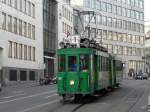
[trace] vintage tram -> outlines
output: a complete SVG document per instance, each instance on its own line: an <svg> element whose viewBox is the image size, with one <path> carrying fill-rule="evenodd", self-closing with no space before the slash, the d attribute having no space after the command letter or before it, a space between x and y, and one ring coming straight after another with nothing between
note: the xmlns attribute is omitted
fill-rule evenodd
<svg viewBox="0 0 150 112"><path fill-rule="evenodd" d="M94 45L89 45L89 47L65 47L57 50L58 64L58 71L57 75L58 81L57 88L58 86L58 94L63 97L64 101L65 100L67 95L72 95L76 97L92 94L93 94L104 89L111 88L115 88L113 87L119 86L120 82L122 79L122 75L123 65L121 61L116 59L115 57L110 55L104 48L93 44Z"/></svg>

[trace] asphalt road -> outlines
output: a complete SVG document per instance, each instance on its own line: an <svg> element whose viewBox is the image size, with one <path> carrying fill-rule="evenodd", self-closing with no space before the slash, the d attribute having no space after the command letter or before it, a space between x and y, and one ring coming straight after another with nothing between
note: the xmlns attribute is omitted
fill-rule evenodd
<svg viewBox="0 0 150 112"><path fill-rule="evenodd" d="M126 80L122 82L121 88L117 89L114 90L109 92L104 95L96 96L91 97L92 100L88 101L84 99L87 102L77 103L69 102L65 104L63 104L60 100L61 98L57 95L56 86L56 85L41 86L35 85L21 85L8 87L4 88L2 93L0 93L0 112L148 112L148 99L150 87L150 80L142 80L144 81L138 80L139 81L131 80Z"/></svg>

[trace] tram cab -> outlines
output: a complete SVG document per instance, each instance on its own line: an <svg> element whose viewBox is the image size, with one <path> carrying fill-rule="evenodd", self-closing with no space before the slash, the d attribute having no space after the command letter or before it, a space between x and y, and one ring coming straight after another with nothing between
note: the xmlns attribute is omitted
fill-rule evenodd
<svg viewBox="0 0 150 112"><path fill-rule="evenodd" d="M64 49L58 50L58 93L67 93L71 94L71 93L75 94L84 93L88 93L89 91L89 86L90 68L90 64L91 62L90 57L91 53L90 49L86 49L86 50L82 48L75 49L69 48L71 49Z"/></svg>

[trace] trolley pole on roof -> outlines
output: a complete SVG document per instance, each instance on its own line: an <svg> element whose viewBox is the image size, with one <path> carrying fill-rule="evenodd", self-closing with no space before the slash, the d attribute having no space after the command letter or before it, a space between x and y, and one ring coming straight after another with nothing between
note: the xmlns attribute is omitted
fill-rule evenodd
<svg viewBox="0 0 150 112"><path fill-rule="evenodd" d="M94 39L100 39L99 45L100 44L102 44L102 35L101 38L97 38L98 30L97 26L97 22L96 15L102 15L98 13L97 13L94 11L82 11L80 12L79 10L75 10L78 11L79 15L88 15L88 21L87 25L83 28L83 33L82 31L80 37L81 35L81 39L82 37L87 30L88 32L87 31L88 35L87 38L91 39L91 33L94 33ZM90 24L93 19L94 19L95 27L95 31L93 32L91 32L91 25Z"/></svg>

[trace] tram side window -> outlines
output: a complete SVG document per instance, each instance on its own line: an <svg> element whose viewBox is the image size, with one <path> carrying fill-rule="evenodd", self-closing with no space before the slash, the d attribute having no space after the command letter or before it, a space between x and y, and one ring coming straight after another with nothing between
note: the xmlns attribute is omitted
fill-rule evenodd
<svg viewBox="0 0 150 112"><path fill-rule="evenodd" d="M109 69L109 58L106 58L106 71L110 70Z"/></svg>
<svg viewBox="0 0 150 112"><path fill-rule="evenodd" d="M81 55L80 58L80 71L83 72L88 72L89 68L89 56Z"/></svg>
<svg viewBox="0 0 150 112"><path fill-rule="evenodd" d="M68 69L70 72L74 72L77 71L77 65L76 56L69 56L68 59Z"/></svg>
<svg viewBox="0 0 150 112"><path fill-rule="evenodd" d="M64 72L65 70L65 56L58 56L58 71L60 72Z"/></svg>
<svg viewBox="0 0 150 112"><path fill-rule="evenodd" d="M102 71L105 71L105 57L102 57Z"/></svg>
<svg viewBox="0 0 150 112"><path fill-rule="evenodd" d="M121 61L116 60L116 69L117 71L121 71L123 67L123 65Z"/></svg>
<svg viewBox="0 0 150 112"><path fill-rule="evenodd" d="M108 58L104 57L101 57L102 69L103 73L104 71L108 71L109 67L109 62Z"/></svg>

